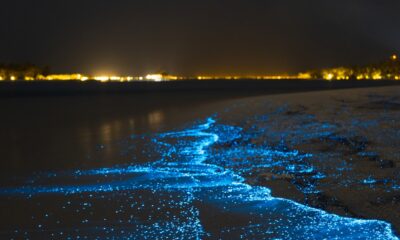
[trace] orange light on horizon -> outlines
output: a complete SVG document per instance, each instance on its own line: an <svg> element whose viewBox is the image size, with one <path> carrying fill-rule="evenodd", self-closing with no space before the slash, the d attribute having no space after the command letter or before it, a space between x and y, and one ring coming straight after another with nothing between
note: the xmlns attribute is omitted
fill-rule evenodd
<svg viewBox="0 0 400 240"><path fill-rule="evenodd" d="M79 80L87 80L87 77L80 74L75 73L73 74L54 74L45 76L41 75L40 75L34 80L43 80L52 81L57 80L62 81Z"/></svg>
<svg viewBox="0 0 400 240"><path fill-rule="evenodd" d="M380 71L376 71L378 72L373 72L372 77L373 80L381 80L383 78Z"/></svg>
<svg viewBox="0 0 400 240"><path fill-rule="evenodd" d="M334 79L335 75L332 73L327 72L329 73L324 73L323 75L323 79L328 80L329 80L329 81Z"/></svg>
<svg viewBox="0 0 400 240"><path fill-rule="evenodd" d="M105 82L110 80L110 77L106 76L96 76L92 79L102 82Z"/></svg>

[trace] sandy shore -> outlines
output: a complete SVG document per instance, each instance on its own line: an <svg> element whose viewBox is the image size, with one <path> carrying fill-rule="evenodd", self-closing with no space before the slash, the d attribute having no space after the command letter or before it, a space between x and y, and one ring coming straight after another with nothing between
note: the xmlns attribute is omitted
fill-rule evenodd
<svg viewBox="0 0 400 240"><path fill-rule="evenodd" d="M0 154L2 158L0 180L0 203L7 211L0 215L1 234L3 238L31 237L58 234L74 237L78 235L90 238L109 236L115 237L114 227L121 229L120 236L136 236L140 234L159 234L159 227L153 228L154 221L165 221L167 230L174 236L177 226L194 226L186 231L188 235L208 233L215 237L223 233L228 240L243 234L244 238L266 238L266 234L272 238L290 239L287 234L297 236L296 229L306 236L322 233L330 237L348 236L373 239L394 239L388 224L377 221L358 221L358 219L379 219L390 223L399 236L400 230L400 188L399 153L400 87L392 86L282 94L271 92L257 97L224 91L214 95L203 92L173 94L48 96L7 97L0 99L0 105L4 114L0 125L2 134ZM169 189L178 194L165 198L163 189ZM353 219L334 216L314 209L320 209ZM168 219L181 219L178 225L169 225ZM171 184L179 186L183 191L171 189ZM140 226L149 227L150 231L143 231ZM191 201L181 196L190 196Z"/></svg>
<svg viewBox="0 0 400 240"><path fill-rule="evenodd" d="M244 135L240 138L228 144L216 146L214 151L253 146L268 147L271 151L275 150L291 152L296 151L304 157L295 158L272 156L277 161L285 159L281 164L261 165L257 164L257 154L240 155L228 162L224 163L226 168L231 168L242 173L248 183L252 185L266 186L272 190L272 195L289 199L344 216L368 219L380 219L391 223L396 232L400 233L400 99L400 87L375 87L377 88L337 90L256 97L226 102L227 110L219 116L222 122L242 127Z"/></svg>

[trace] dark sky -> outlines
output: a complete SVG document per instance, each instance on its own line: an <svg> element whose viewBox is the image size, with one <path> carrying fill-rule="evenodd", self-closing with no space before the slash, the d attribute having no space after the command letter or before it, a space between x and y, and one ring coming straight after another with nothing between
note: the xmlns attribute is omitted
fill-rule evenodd
<svg viewBox="0 0 400 240"><path fill-rule="evenodd" d="M386 57L392 53L400 51L400 0L392 0L259 0L87 0L5 0L1 2L0 19L0 62L30 62L42 65L48 64L56 72L79 72L91 74L111 73L128 74L140 74L156 71L167 71L171 73L187 75L198 74L256 74L291 73L307 69L347 64L355 64L373 62Z"/></svg>

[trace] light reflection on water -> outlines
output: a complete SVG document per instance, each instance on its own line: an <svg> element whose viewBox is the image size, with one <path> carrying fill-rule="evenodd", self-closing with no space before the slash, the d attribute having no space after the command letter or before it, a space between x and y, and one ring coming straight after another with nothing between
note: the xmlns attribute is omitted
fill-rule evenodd
<svg viewBox="0 0 400 240"><path fill-rule="evenodd" d="M135 135L126 144L143 146L144 156L148 156L148 161L142 164L124 165L105 168L48 173L40 175L19 187L0 189L1 197L12 201L16 199L28 205L36 205L38 211L27 217L30 228L22 227L2 231L6 237L13 236L84 237L156 239L244 238L315 239L396 239L387 223L381 221L344 218L304 206L288 200L271 197L269 189L262 187L253 187L244 183L244 179L236 172L223 166L222 160L231 158L246 159L246 155L259 157L261 164L267 164L278 158L284 163L288 161L299 161L309 156L293 150L274 150L249 147L240 151L227 150L213 151L213 145L229 143L242 136L242 128L218 124L212 117L203 122L182 130L148 135ZM112 129L119 124L110 124L111 128L105 128L111 135ZM51 209L44 207L49 201L53 202ZM74 216L70 220L67 216Z"/></svg>
<svg viewBox="0 0 400 240"><path fill-rule="evenodd" d="M150 128L150 129L154 130L158 129L160 125L164 120L164 113L162 111L156 110L158 111L154 111L149 114L148 115L148 124Z"/></svg>
<svg viewBox="0 0 400 240"><path fill-rule="evenodd" d="M30 173L47 169L52 170L74 169L80 167L90 167L111 166L119 163L130 162L131 160L121 155L121 146L117 144L121 139L127 139L131 133L156 132L163 128L167 121L166 115L165 110L154 110L137 114L128 113L126 116L109 118L101 114L93 114L94 116L87 119L74 112L73 120L68 119L64 116L60 116L60 119L55 121L50 118L43 118L39 115L31 126L27 126L25 122L14 121L11 128L6 128L10 123L3 123L2 133L0 154L5 161L1 161L2 176L8 175L11 176L24 172Z"/></svg>

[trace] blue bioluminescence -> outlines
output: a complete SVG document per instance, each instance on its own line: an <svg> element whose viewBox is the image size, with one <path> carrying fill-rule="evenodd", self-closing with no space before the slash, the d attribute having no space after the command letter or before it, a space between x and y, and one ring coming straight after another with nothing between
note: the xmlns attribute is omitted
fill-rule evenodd
<svg viewBox="0 0 400 240"><path fill-rule="evenodd" d="M323 178L324 174L317 171L305 161L311 155L296 150L260 147L250 143L245 146L236 144L235 140L243 136L243 128L219 124L212 118L208 118L205 122L186 129L147 136L149 147L158 153L159 159L142 164L37 175L21 186L0 189L0 198L22 201L28 205L32 203L37 208L27 221L31 223L26 229L22 226L0 232L0 236L11 238L26 237L58 238L167 239L202 239L206 238L237 239L397 239L388 223L382 221L345 218L299 204L290 200L272 197L269 188L246 185L244 175L249 173L246 168L267 168L280 165L281 171L288 175L292 173L312 174L316 178ZM313 185L305 183L303 191L317 191Z"/></svg>

